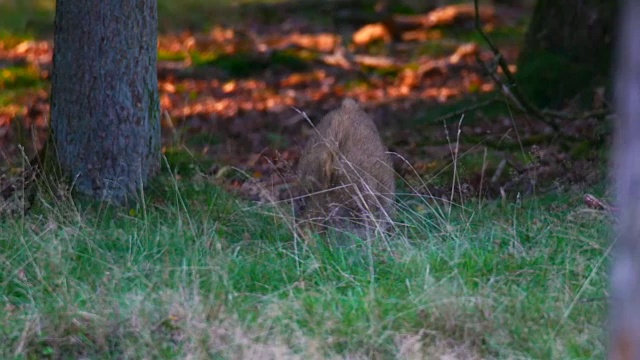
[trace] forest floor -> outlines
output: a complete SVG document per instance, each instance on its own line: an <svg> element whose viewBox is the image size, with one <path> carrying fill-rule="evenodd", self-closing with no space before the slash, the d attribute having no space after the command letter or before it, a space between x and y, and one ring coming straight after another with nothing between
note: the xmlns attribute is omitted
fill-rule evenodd
<svg viewBox="0 0 640 360"><path fill-rule="evenodd" d="M178 5L160 0L159 78L165 172L149 191L148 202L124 212L97 204L80 204L52 190L30 214L0 222L0 329L3 358L83 357L118 358L389 358L603 358L603 326L606 303L606 271L611 215L595 196L608 199L604 184L607 133L598 114L606 104L600 89L586 89L591 106L579 108L573 100L557 111L561 132L518 108L490 75L494 55L476 28L470 6L458 5L422 13L400 8L397 19L408 26L397 42L384 41L384 28L367 23L376 13L360 8L307 7L284 2L220 8L191 0ZM292 172L311 128L302 112L314 123L346 97L356 98L374 119L394 156L400 210L396 232L377 243L363 242L354 249L335 251L319 241L296 238L281 202L296 179ZM20 172L48 135L49 93L52 53L52 1L40 0L26 12L21 2L0 11L0 74L0 186ZM514 71L531 9L482 6L482 27Z"/></svg>
<svg viewBox="0 0 640 360"><path fill-rule="evenodd" d="M336 15L331 7L317 11L287 3L269 11L274 5L250 8L242 18L218 15L232 25L202 25L190 31L167 30L160 35L158 64L164 151L171 167L181 175L197 170L227 188L254 199L261 189L269 189L272 198L285 198L292 179L290 175L311 128L301 110L315 123L348 96L358 100L378 124L384 141L394 153L394 167L399 176L425 194L418 184L427 183L430 196L444 197L455 183L457 197L499 197L551 192L592 185L603 179L603 145L607 136L600 118L576 115L576 119L559 121L562 134L530 114L524 113L502 92L489 74L494 55L474 27L473 6L454 5L424 14L397 16L408 30L401 33L401 40L389 43L375 36L385 35L384 28L365 23L370 11L342 7ZM0 165L4 173L23 164L19 143L30 157L48 135L49 89L53 42L9 34L0 40ZM527 9L497 8L484 5L480 10L483 27L513 70L525 32ZM587 89L594 103L603 103L598 89ZM568 115L575 112L570 103L566 105ZM187 21L177 14L175 22Z"/></svg>

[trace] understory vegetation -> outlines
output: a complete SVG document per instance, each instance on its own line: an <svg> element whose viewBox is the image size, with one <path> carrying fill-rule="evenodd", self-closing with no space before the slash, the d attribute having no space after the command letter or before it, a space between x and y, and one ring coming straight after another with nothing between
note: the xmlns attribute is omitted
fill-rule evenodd
<svg viewBox="0 0 640 360"><path fill-rule="evenodd" d="M218 358L241 359L346 358L455 358L460 359L507 358L585 359L603 357L610 218L607 214L584 208L577 193L523 201L456 204L453 208L410 193L401 198L395 232L374 240L357 242L351 247L333 246L324 237L296 238L285 206L257 205L236 199L202 180L165 176L145 195L144 206L124 210L65 198L59 191L43 197L28 216L0 222L0 357L4 359Z"/></svg>
<svg viewBox="0 0 640 360"><path fill-rule="evenodd" d="M592 103L593 110L575 118L554 110L563 131L556 131L511 103L477 60L495 58L467 15L458 23L421 28L393 46L380 39L355 47L350 24L341 25L332 12L312 8L289 9L283 1L250 0L248 5L282 3L280 8L219 6L237 2L191 0L184 2L159 1L159 70L164 171L139 197L139 205L117 208L84 199L72 199L70 190L43 181L30 211L4 216L9 203L22 210L25 194L19 194L29 162L48 138L54 0L18 0L0 6L0 189L18 190L18 196L0 195L0 359L602 359L605 355L608 273L615 209L605 204L611 197L603 184L611 131L605 91L588 87L572 104ZM284 189L295 184L294 165L311 130L298 109L315 122L346 97L358 99L377 122L385 143L395 155L398 192L394 230L372 239L353 239L346 245L332 235L296 235ZM510 64L515 64L527 25L527 6L485 20L485 30ZM557 69L544 77L537 71L518 74L533 100L545 100L560 86L584 88L582 82L554 84L548 77L567 72L563 60L542 58L540 67ZM369 62L343 65L332 60L345 48ZM589 192L604 200L596 209L583 201ZM375 13L372 7L351 9L354 18Z"/></svg>

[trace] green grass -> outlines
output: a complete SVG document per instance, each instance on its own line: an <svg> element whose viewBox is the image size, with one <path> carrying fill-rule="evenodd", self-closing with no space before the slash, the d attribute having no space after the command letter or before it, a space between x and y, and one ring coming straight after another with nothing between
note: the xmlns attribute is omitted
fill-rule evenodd
<svg viewBox="0 0 640 360"><path fill-rule="evenodd" d="M42 89L48 88L48 80L43 79L38 68L31 66L14 66L0 69L0 110L7 107L14 106L23 97L33 94Z"/></svg>
<svg viewBox="0 0 640 360"><path fill-rule="evenodd" d="M485 33L490 40L497 46L512 45L517 45L522 43L527 28L525 23L514 26L500 26ZM485 39L474 29L468 29L452 27L446 27L441 29L443 32L445 38L453 38L461 42L474 42L483 46L485 45Z"/></svg>
<svg viewBox="0 0 640 360"><path fill-rule="evenodd" d="M187 54L184 52L172 52L160 50L158 56L159 60L170 61L181 61L190 58L193 67L209 66L218 68L230 76L235 77L245 77L259 73L269 69L281 70L302 71L308 69L309 66L305 58L305 54L298 54L294 51L274 51L269 56L264 58L248 53L227 54L212 52L204 52L192 51Z"/></svg>
<svg viewBox="0 0 640 360"><path fill-rule="evenodd" d="M9 67L0 69L0 90L15 90L29 88L42 88L47 83L41 79L40 70L35 67L22 67Z"/></svg>
<svg viewBox="0 0 640 360"><path fill-rule="evenodd" d="M45 34L51 34L53 29L53 22L55 7L55 1L51 0L10 0L0 2L0 38L19 36L28 38Z"/></svg>
<svg viewBox="0 0 640 360"><path fill-rule="evenodd" d="M440 40L434 39L432 40L426 41L420 44L414 56L422 56L427 55L435 58L440 57L447 56L453 54L459 45L459 43L450 41L450 39Z"/></svg>
<svg viewBox="0 0 640 360"><path fill-rule="evenodd" d="M603 357L606 276L609 241L609 219L604 215L585 212L575 207L556 210L576 198L570 194L505 205L468 203L449 210L410 193L402 198L396 234L352 249L331 247L319 237L310 242L295 238L282 211L272 206L258 206L238 201L202 179L176 180L166 176L152 185L144 205L133 209L109 208L98 203L84 203L46 198L27 217L0 221L0 359L115 358L396 358L513 358L582 359Z"/></svg>
<svg viewBox="0 0 640 360"><path fill-rule="evenodd" d="M252 54L245 53L231 54L204 54L193 52L191 55L194 66L212 66L221 69L230 76L235 77L246 77L266 70L270 68L276 69L296 71L301 71L308 68L308 64L293 52L274 51L268 58L259 58Z"/></svg>

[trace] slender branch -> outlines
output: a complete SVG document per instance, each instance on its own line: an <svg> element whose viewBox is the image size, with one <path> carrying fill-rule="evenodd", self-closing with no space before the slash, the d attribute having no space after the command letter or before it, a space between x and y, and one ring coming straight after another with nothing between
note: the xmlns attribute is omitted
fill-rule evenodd
<svg viewBox="0 0 640 360"><path fill-rule="evenodd" d="M551 116L559 118L565 120L573 120L577 119L579 120L588 118L592 117L599 118L603 118L613 114L612 110L608 108L603 109L599 109L588 111L578 115L578 116L570 114L563 112L551 110L542 110L542 113L547 116Z"/></svg>
<svg viewBox="0 0 640 360"><path fill-rule="evenodd" d="M475 26L476 30L481 36L487 44L493 53L499 67L507 78L508 84L504 84L497 76L492 76L493 80L498 82L498 85L513 99L517 100L516 103L520 105L524 110L530 113L550 127L555 131L559 132L560 128L557 124L547 117L536 107L528 101L526 99L521 93L510 70L506 61L501 53L485 33L482 29L480 21L478 0L474 0L475 14Z"/></svg>

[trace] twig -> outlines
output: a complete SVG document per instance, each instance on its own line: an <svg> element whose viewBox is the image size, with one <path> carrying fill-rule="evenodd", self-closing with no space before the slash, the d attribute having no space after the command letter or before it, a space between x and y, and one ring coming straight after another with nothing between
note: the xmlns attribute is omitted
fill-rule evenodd
<svg viewBox="0 0 640 360"><path fill-rule="evenodd" d="M541 112L547 116L551 116L559 118L565 120L579 120L586 119L592 117L598 118L605 117L614 113L610 109L606 108L607 109L598 109L585 112L579 115L571 114L564 112L546 109Z"/></svg>
<svg viewBox="0 0 640 360"><path fill-rule="evenodd" d="M446 114L433 120L434 123L439 123L446 120L451 119L449 118L459 117L469 112L477 110L498 101L502 101L499 98L495 97L484 101L452 112Z"/></svg>
<svg viewBox="0 0 640 360"><path fill-rule="evenodd" d="M514 77L508 67L508 65L501 53L481 28L479 12L478 0L474 0L475 14L475 28L487 44L493 53L498 65L503 72L509 84L505 84L496 77L492 75L493 81L498 81L498 85L508 94L510 98L517 100L516 103L520 105L522 109L532 114L541 121L553 129L554 131L559 132L560 130L559 126L548 118L536 107L528 101L526 99L520 92L516 84Z"/></svg>

